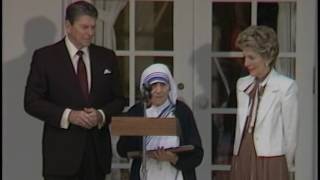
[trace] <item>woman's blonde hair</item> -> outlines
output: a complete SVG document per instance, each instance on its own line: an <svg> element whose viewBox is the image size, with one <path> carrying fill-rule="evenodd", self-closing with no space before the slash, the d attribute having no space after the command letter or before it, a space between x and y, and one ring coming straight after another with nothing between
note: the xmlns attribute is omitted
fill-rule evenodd
<svg viewBox="0 0 320 180"><path fill-rule="evenodd" d="M240 48L242 50L245 48L250 48L264 58L270 60L270 65L268 66L273 67L277 59L277 57L279 53L279 44L277 36L274 30L271 28L267 26L259 26L253 25L255 26L250 26L243 31L239 34L236 40L236 46Z"/></svg>

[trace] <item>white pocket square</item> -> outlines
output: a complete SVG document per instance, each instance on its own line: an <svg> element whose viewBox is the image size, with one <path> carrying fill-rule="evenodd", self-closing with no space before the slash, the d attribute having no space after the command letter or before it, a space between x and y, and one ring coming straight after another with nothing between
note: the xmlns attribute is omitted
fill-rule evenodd
<svg viewBox="0 0 320 180"><path fill-rule="evenodd" d="M104 70L104 74L110 74L112 72L110 70L106 69Z"/></svg>

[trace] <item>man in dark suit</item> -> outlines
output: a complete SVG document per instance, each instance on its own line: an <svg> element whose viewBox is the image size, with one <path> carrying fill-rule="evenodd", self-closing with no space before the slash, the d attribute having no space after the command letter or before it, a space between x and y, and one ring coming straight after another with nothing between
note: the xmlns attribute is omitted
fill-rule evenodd
<svg viewBox="0 0 320 180"><path fill-rule="evenodd" d="M30 72L27 81L25 92L24 106L27 113L43 121L44 123L42 147L43 149L43 175L46 180L103 180L106 174L110 173L112 156L111 151L111 141L108 126L110 122L111 116L121 112L124 106L124 102L121 92L120 83L118 77L119 74L116 59L114 52L108 49L91 44L95 29L96 21L98 15L97 10L92 4L84 1L78 1L68 6L66 12L66 30L67 34L64 39L54 44L36 50L33 55Z"/></svg>

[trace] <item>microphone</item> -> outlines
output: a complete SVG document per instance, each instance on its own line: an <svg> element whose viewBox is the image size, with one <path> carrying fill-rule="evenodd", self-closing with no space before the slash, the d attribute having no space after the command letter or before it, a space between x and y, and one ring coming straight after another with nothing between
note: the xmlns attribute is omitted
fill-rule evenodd
<svg viewBox="0 0 320 180"><path fill-rule="evenodd" d="M150 86L145 83L143 83L142 87L143 85L143 92L142 93L143 99L147 100L151 98L151 86Z"/></svg>

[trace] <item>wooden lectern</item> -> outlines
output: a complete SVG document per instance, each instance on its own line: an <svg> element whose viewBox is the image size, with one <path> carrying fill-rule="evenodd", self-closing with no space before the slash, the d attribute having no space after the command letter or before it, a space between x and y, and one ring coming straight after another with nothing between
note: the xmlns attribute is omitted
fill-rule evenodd
<svg viewBox="0 0 320 180"><path fill-rule="evenodd" d="M111 134L118 136L143 136L142 159L142 175L141 179L146 180L146 153L147 153L146 149L145 136L162 136L177 135L178 130L178 126L176 118L156 118L136 117L112 117L111 128ZM141 156L141 152L137 153ZM130 156L129 154L128 152L128 156Z"/></svg>
<svg viewBox="0 0 320 180"><path fill-rule="evenodd" d="M156 118L136 117L112 117L111 128L111 133L112 135L121 136L162 136L177 135L178 129L176 118Z"/></svg>

